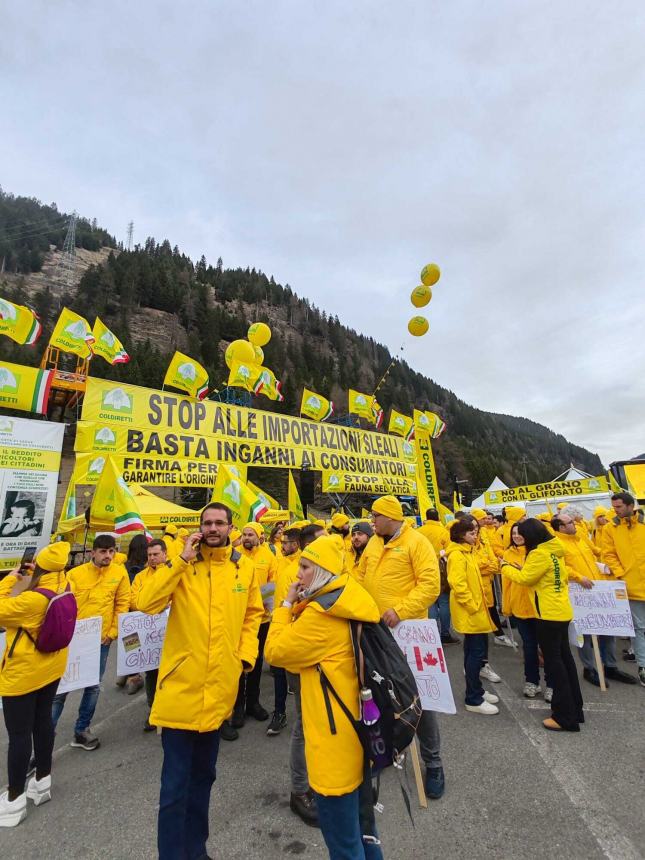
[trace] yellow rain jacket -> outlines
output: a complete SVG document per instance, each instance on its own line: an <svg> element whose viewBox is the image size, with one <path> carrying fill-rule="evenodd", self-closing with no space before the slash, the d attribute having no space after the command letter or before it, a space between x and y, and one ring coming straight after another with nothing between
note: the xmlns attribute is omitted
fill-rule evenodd
<svg viewBox="0 0 645 860"><path fill-rule="evenodd" d="M276 588L274 596L274 608L280 607L285 598L291 584L296 581L301 553L299 549L298 551L290 556L282 556L279 563L276 579Z"/></svg>
<svg viewBox="0 0 645 860"><path fill-rule="evenodd" d="M613 577L602 574L596 563L596 559L589 546L587 541L577 535L570 535L559 532L557 537L564 549L566 563L570 580L578 583L585 577L592 580L602 580L613 579Z"/></svg>
<svg viewBox="0 0 645 860"><path fill-rule="evenodd" d="M113 562L108 567L98 568L91 561L71 569L68 573L68 580L77 600L79 620L100 615L103 619L102 628L102 638L116 639L118 631L117 623L119 614L128 612L130 608L130 584L128 574L124 566Z"/></svg>
<svg viewBox="0 0 645 860"><path fill-rule="evenodd" d="M27 590L14 597L9 594L18 580L16 576L9 575L0 582L0 627L6 627L6 648L0 669L0 696L17 696L35 691L62 677L65 671L68 653L67 647L56 652L46 653L38 651L29 636L35 641L45 616L49 602L48 598L34 591ZM43 573L38 582L38 586L59 593L63 592L67 585L65 572ZM21 627L26 631L21 634L9 659L8 654Z"/></svg>
<svg viewBox="0 0 645 860"><path fill-rule="evenodd" d="M481 529L475 547L475 555L484 586L487 607L492 607L494 603L493 580L494 575L499 572L499 562L487 535Z"/></svg>
<svg viewBox="0 0 645 860"><path fill-rule="evenodd" d="M416 530L417 532L427 538L432 545L438 558L441 550L446 550L450 541L450 537L448 529L438 521L429 520Z"/></svg>
<svg viewBox="0 0 645 860"><path fill-rule="evenodd" d="M612 517L603 529L602 536L602 550L604 562L609 566L615 578L625 581L629 598L633 600L645 600L645 513L638 508L630 518L624 518Z"/></svg>
<svg viewBox="0 0 645 860"><path fill-rule="evenodd" d="M202 545L200 555L188 564L178 557L168 566L162 566L144 584L137 601L139 610L152 614L160 613L172 601L159 672L157 689L150 719L151 725L202 732L217 730L231 713L237 694L244 661L248 670L255 664L258 652L258 629L264 611L252 563L231 547L212 548Z"/></svg>
<svg viewBox="0 0 645 860"><path fill-rule="evenodd" d="M451 542L447 549L448 580L450 587L450 608L452 623L456 631L465 634L493 632L496 628L491 619L487 605L487 599L483 580L476 559L475 547L465 544Z"/></svg>
<svg viewBox="0 0 645 860"><path fill-rule="evenodd" d="M564 550L558 538L553 538L537 546L537 547L527 555L523 568L519 571L507 564L502 564L501 573L518 584L529 586L530 592L536 611L536 617L545 620L570 621L574 616L568 594L569 573L564 558Z"/></svg>
<svg viewBox="0 0 645 860"><path fill-rule="evenodd" d="M521 619L536 618L536 612L529 588L512 581L507 577L502 577L502 613L507 616L511 615ZM513 545L504 552L503 561L520 568L524 565L526 554L524 548Z"/></svg>
<svg viewBox="0 0 645 860"><path fill-rule="evenodd" d="M376 603L358 583L346 573L326 584L315 596L326 596L325 607L311 600L292 608L276 607L265 647L265 655L271 665L283 667L289 672L300 675L302 711L306 761L310 785L315 791L328 796L340 796L354 791L363 781L364 752L356 731L333 697L329 697L337 734L332 734L317 666L320 664L325 674L343 702L358 720L360 714L359 691L349 621L378 622L380 614Z"/></svg>
<svg viewBox="0 0 645 860"><path fill-rule="evenodd" d="M138 597L145 583L163 566L163 564L154 569L148 566L135 575L134 579L131 584L130 601L130 610L134 611L139 609L138 605ZM169 566L172 562L167 562L165 566Z"/></svg>
<svg viewBox="0 0 645 860"><path fill-rule="evenodd" d="M358 579L376 602L382 616L387 609L394 609L401 620L427 618L428 607L436 601L440 591L439 565L435 551L428 540L404 522L400 531L385 544L382 537L375 534L370 539L363 553L359 567Z"/></svg>
<svg viewBox="0 0 645 860"><path fill-rule="evenodd" d="M254 567L256 581L259 588L261 589L269 583L275 581L278 570L278 561L274 555L266 544L261 544L251 550L247 550L241 545L237 548L244 558L248 558L252 563ZM269 621L271 616L271 612L265 608L262 623Z"/></svg>

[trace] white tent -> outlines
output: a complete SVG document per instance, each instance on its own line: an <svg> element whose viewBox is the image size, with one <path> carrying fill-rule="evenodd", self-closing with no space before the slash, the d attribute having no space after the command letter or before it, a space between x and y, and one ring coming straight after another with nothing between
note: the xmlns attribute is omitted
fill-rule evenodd
<svg viewBox="0 0 645 860"><path fill-rule="evenodd" d="M482 508L497 513L501 511L505 505L503 504L494 505L485 503L485 493L479 496L478 498L474 499L469 510L473 508ZM504 490L508 489L508 487L500 478L496 476L489 487L485 492ZM512 506L524 507L524 502L514 502Z"/></svg>

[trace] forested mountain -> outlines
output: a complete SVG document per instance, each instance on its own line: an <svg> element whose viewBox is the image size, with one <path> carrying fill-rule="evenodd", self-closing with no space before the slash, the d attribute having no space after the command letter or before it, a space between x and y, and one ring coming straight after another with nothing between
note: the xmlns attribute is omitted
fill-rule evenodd
<svg viewBox="0 0 645 860"><path fill-rule="evenodd" d="M278 404L258 396L253 404L264 409L298 413L303 384L334 400L337 415L347 412L347 387L371 392L393 358L387 349L367 335L342 326L337 317L317 308L287 286L252 268L227 270L220 259L212 266L203 257L196 264L169 243L150 239L130 252L115 250L98 265L90 266L82 276L69 306L92 321L97 314L117 332L131 356L130 364L111 367L96 358L91 373L156 388L161 385L170 352L178 348L200 361L209 371L212 388L224 387L227 373L223 355L229 341L245 336L250 321L266 321L273 329L273 338L264 350L266 363L283 382L284 403ZM603 468L597 455L575 445L541 425L526 419L483 412L464 403L453 393L398 360L378 394L380 404L409 414L414 407L436 411L449 427L435 445L439 484L447 498L452 492L452 476L470 480L474 489L487 486L496 473L511 486L524 480L524 458L529 482L552 479L572 463L597 475ZM0 344L0 357L25 363L38 364L57 314L60 298L49 285L31 285L29 277L0 278L0 295L15 301L29 301L40 314L46 331L36 348L19 347L7 340ZM114 241L106 232L90 225L85 240L114 247ZM24 203L24 199L1 195L2 212ZM41 207L41 211L55 212L54 207Z"/></svg>

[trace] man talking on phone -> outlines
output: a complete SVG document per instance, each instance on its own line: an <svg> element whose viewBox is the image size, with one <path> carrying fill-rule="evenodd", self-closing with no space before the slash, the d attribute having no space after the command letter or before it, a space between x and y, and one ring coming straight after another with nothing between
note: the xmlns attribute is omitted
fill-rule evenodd
<svg viewBox="0 0 645 860"><path fill-rule="evenodd" d="M144 584L137 601L138 610L151 614L161 612L170 602L171 606L153 706L149 719L151 724L162 728L163 759L158 824L158 850L160 860L207 857L208 811L219 746L219 728L231 713L237 696L240 672L252 670L258 654L258 630L264 610L252 563L231 546L229 536L232 526L232 513L226 505L214 502L202 509L199 532L187 536L182 553L167 567L162 567Z"/></svg>

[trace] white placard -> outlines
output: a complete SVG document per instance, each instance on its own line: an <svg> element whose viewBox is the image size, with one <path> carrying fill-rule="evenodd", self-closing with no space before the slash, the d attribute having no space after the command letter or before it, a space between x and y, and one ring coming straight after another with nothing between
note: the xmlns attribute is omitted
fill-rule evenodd
<svg viewBox="0 0 645 860"><path fill-rule="evenodd" d="M120 614L118 620L117 655L117 675L129 675L158 668L160 664L169 611L165 611L156 615L150 615L140 612L132 612Z"/></svg>
<svg viewBox="0 0 645 860"><path fill-rule="evenodd" d="M272 612L274 608L274 602L276 583L272 581L260 587L261 595L264 607L267 612Z"/></svg>
<svg viewBox="0 0 645 860"><path fill-rule="evenodd" d="M64 693L92 686L99 685L100 659L100 649L102 634L102 618L98 616L77 621L74 635L70 644L66 669L57 689L57 693Z"/></svg>
<svg viewBox="0 0 645 860"><path fill-rule="evenodd" d="M575 583L569 583L569 595L574 613L573 621L579 634L634 637L633 622L625 583L621 581L593 581L593 588L586 589Z"/></svg>
<svg viewBox="0 0 645 860"><path fill-rule="evenodd" d="M401 648L414 675L419 690L422 708L426 710L453 714L457 712L451 688L446 660L436 621L431 619L401 621L392 631L395 639Z"/></svg>
<svg viewBox="0 0 645 860"><path fill-rule="evenodd" d="M0 569L7 570L17 566L28 546L40 550L49 543L52 526L58 483L60 460L65 425L58 423L0 416Z"/></svg>

